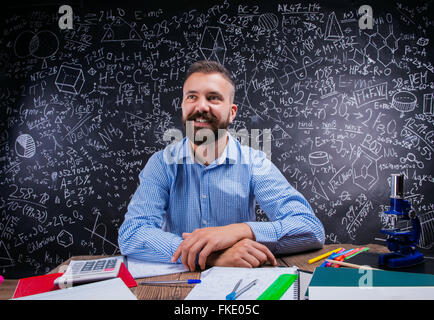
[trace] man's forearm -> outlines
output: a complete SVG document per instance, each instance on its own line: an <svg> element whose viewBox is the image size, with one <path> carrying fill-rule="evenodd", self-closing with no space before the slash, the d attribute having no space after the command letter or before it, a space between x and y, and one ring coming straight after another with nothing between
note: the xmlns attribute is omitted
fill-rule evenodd
<svg viewBox="0 0 434 320"><path fill-rule="evenodd" d="M125 224L119 231L119 246L122 254L127 255L142 260L165 262L170 263L173 254L182 241L182 238L176 235L157 228L151 228L142 226L134 228L134 224L129 225Z"/></svg>
<svg viewBox="0 0 434 320"><path fill-rule="evenodd" d="M315 216L305 216L303 217L297 216L283 221L265 222L248 222L258 242L262 243L268 247L275 254L285 254L312 249L321 248L324 242L324 230L321 223L318 223Z"/></svg>
<svg viewBox="0 0 434 320"><path fill-rule="evenodd" d="M277 265L277 261L271 251L264 245L250 239L245 238L245 239L239 241L231 247L221 251L211 253L208 257L205 265L210 266L241 267L252 268L261 266L267 262L275 266Z"/></svg>
<svg viewBox="0 0 434 320"><path fill-rule="evenodd" d="M255 235L250 226L246 223L239 223L233 225L239 233L240 240L245 239L255 240Z"/></svg>
<svg viewBox="0 0 434 320"><path fill-rule="evenodd" d="M245 223L236 223L218 227L213 227L199 228L190 233L183 233L182 235L184 239L173 255L171 261L174 262L180 259L185 266L191 270L196 269L196 260L202 270L205 268L206 262L208 257L211 253L223 250L233 246L241 240L247 239L254 241L255 237L254 234L249 225Z"/></svg>

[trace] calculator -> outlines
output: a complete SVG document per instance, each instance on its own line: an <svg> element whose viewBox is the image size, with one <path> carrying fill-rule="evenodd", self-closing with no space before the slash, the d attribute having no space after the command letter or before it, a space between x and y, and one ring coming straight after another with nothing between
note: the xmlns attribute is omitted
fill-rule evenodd
<svg viewBox="0 0 434 320"><path fill-rule="evenodd" d="M108 259L104 260L93 260L85 262L81 269L79 273L84 273L95 272L97 273L103 271L103 272L112 271L115 269L118 260L116 259Z"/></svg>
<svg viewBox="0 0 434 320"><path fill-rule="evenodd" d="M118 257L88 260L72 260L69 264L65 273L54 281L54 284L62 288L78 284L110 279L118 276L120 267L123 261L123 256Z"/></svg>

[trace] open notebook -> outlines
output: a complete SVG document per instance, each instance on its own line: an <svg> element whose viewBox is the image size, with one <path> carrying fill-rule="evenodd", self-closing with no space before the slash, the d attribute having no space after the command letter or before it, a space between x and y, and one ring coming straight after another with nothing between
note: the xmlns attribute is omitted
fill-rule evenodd
<svg viewBox="0 0 434 320"><path fill-rule="evenodd" d="M225 300L227 294L229 294L240 279L243 281L238 288L242 288L257 278L257 283L252 287L237 298L237 300L255 300L282 274L298 274L298 269L295 267L274 267L252 268L213 267L201 273L201 278L202 282L193 288L186 298L186 300ZM295 281L283 295L279 300L298 300L299 296L298 292L299 282Z"/></svg>

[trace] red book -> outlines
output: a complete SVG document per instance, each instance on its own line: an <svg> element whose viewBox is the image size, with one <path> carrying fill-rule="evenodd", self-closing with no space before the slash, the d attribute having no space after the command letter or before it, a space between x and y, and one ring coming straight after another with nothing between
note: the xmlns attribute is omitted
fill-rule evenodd
<svg viewBox="0 0 434 320"><path fill-rule="evenodd" d="M127 286L129 288L138 286L137 285L137 283L132 276L128 270L125 266L123 262L120 267L118 277L120 277L124 282Z"/></svg>
<svg viewBox="0 0 434 320"><path fill-rule="evenodd" d="M54 280L64 274L62 273L53 273L55 274L50 274L20 279L16 288L13 298L17 298L25 296L47 292L60 289L58 288L60 287L54 284ZM124 282L129 288L137 286L137 283L123 263L122 262L117 277L121 278ZM94 281L88 281L91 282L96 282Z"/></svg>
<svg viewBox="0 0 434 320"><path fill-rule="evenodd" d="M16 298L36 294L47 292L59 289L59 287L54 284L54 280L64 273L53 273L55 274L50 274L39 276L37 276L20 279L18 283L14 293L13 298Z"/></svg>

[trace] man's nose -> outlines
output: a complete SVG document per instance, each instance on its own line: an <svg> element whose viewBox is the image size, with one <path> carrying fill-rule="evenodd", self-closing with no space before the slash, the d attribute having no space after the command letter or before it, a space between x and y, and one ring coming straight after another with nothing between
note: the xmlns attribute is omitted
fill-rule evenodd
<svg viewBox="0 0 434 320"><path fill-rule="evenodd" d="M196 108L196 111L201 112L199 113L209 112L209 105L208 100L204 97L203 97L197 100Z"/></svg>

